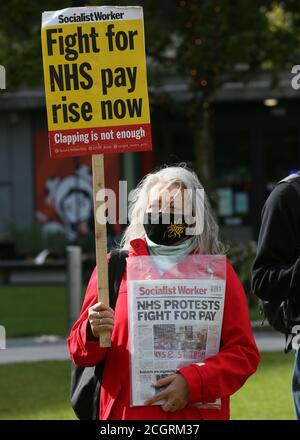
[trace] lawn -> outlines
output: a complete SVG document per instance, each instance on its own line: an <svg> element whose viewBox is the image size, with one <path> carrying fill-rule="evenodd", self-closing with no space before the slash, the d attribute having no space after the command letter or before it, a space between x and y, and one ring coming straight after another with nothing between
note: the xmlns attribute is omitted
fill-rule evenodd
<svg viewBox="0 0 300 440"><path fill-rule="evenodd" d="M294 419L294 413L291 390L291 383L294 359L294 352L287 354L281 353L262 353L262 359L256 374L251 377L246 383L242 389L235 393L231 400L231 418L241 420L258 420L262 419L273 420L287 420Z"/></svg>
<svg viewBox="0 0 300 440"><path fill-rule="evenodd" d="M8 337L14 337L33 336L45 334L67 335L67 299L66 288L63 286L38 286L0 286L0 324L5 326Z"/></svg>
<svg viewBox="0 0 300 440"><path fill-rule="evenodd" d="M69 389L70 363L63 361L44 362L16 364L0 365L0 419L41 419L46 420L53 419L57 420L66 419L74 419L73 414L68 401Z"/></svg>
<svg viewBox="0 0 300 440"><path fill-rule="evenodd" d="M67 335L67 303L66 288L63 286L38 286L0 286L0 324L5 326L8 337L18 337L33 336L45 334L63 335ZM261 319L258 308L250 309L250 318L254 320ZM83 286L83 296L87 287Z"/></svg>
<svg viewBox="0 0 300 440"><path fill-rule="evenodd" d="M69 381L70 367L69 362L43 362L36 363L0 365L0 419L75 419L69 404ZM290 388L293 359L293 354L286 355L282 353L263 353L262 361L258 371L246 384L241 390L234 395L231 401L231 419L249 419L253 420L260 419L294 419Z"/></svg>
<svg viewBox="0 0 300 440"><path fill-rule="evenodd" d="M254 307L256 308L251 308L249 309L249 313L251 321L261 321L263 320L263 316L262 316L258 307Z"/></svg>

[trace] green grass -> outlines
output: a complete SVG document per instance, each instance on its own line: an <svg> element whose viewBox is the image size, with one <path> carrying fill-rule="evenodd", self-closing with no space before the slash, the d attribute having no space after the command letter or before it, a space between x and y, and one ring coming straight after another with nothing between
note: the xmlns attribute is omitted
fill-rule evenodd
<svg viewBox="0 0 300 440"><path fill-rule="evenodd" d="M291 383L294 359L294 353L285 354L283 353L263 353L261 362L257 372L248 380L242 389L235 393L231 400L231 418L241 420L245 419L256 420L289 420L295 418L294 414L291 389Z"/></svg>
<svg viewBox="0 0 300 440"><path fill-rule="evenodd" d="M60 419L75 419L69 403L70 362L54 362L28 363L22 364L0 365L0 419ZM243 388L234 395L231 400L231 419L249 419L253 420L262 419L294 419L291 391L291 383L292 367L294 358L293 354L286 355L282 353L264 353L258 372L249 379Z"/></svg>
<svg viewBox="0 0 300 440"><path fill-rule="evenodd" d="M251 321L261 321L263 320L263 316L261 315L259 310L258 307L254 307L249 309L249 313Z"/></svg>
<svg viewBox="0 0 300 440"><path fill-rule="evenodd" d="M67 305L66 288L63 286L0 286L0 324L5 326L8 337L18 337L33 336L45 334L66 335L68 331L67 326ZM257 308L250 308L250 320L261 320L261 316ZM84 285L83 290L83 296L86 289Z"/></svg>
<svg viewBox="0 0 300 440"><path fill-rule="evenodd" d="M0 289L0 324L5 326L8 337L17 337L32 336L44 334L67 335L67 305L66 288L62 286L3 286Z"/></svg>
<svg viewBox="0 0 300 440"><path fill-rule="evenodd" d="M66 289L62 286L6 286L0 288L0 323L6 327L7 337L22 336L30 336L44 334L50 334L63 335L67 333L66 306Z"/></svg>
<svg viewBox="0 0 300 440"><path fill-rule="evenodd" d="M53 419L57 420L66 419L74 419L75 417L69 404L69 389L70 363L59 361L57 362L45 362L31 363L0 365L0 419L41 419L46 420Z"/></svg>

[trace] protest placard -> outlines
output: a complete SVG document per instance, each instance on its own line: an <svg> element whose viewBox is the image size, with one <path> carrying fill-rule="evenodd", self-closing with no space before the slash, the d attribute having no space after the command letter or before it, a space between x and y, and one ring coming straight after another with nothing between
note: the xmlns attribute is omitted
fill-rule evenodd
<svg viewBox="0 0 300 440"><path fill-rule="evenodd" d="M50 153L51 157L58 157L151 150L151 138L144 37L143 16L142 7L88 7L84 8L72 8L59 11L43 13L42 30L42 39L44 74L48 121Z"/></svg>
<svg viewBox="0 0 300 440"><path fill-rule="evenodd" d="M109 302L108 285L106 223L99 223L96 213L99 202L97 195L105 186L103 154L112 153L146 151L152 149L149 102L148 96L143 17L143 9L138 6L133 7L104 6L98 7L69 8L57 11L43 12L41 32L45 89L48 123L50 157L56 158L86 155L92 155L96 254L98 281L98 299L106 304ZM110 346L110 335L103 333L100 338L100 345L104 347Z"/></svg>

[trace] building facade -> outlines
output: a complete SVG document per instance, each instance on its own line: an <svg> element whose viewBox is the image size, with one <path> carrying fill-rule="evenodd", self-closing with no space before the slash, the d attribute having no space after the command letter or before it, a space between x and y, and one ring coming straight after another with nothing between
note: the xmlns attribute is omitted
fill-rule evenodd
<svg viewBox="0 0 300 440"><path fill-rule="evenodd" d="M298 119L299 93L292 89L290 75L283 75L276 90L269 89L269 80L266 76L247 84L227 84L219 91L214 107L213 130L216 183L219 197L218 214L224 237L230 240L243 241L256 240L260 223L260 213L265 200L275 183L300 166L300 127ZM30 226L37 223L48 231L64 231L72 241L84 223L90 224L89 218L92 214L91 171L91 157L59 159L50 159L48 151L47 125L44 95L41 90L12 93L1 91L0 100L0 242L2 247L14 240L12 226ZM151 116L153 136L153 151L144 153L110 154L105 156L106 186L118 191L118 180L127 180L129 191L147 173L159 165L183 161L194 162L193 138L189 122L184 114L172 110L172 105L153 100L151 107ZM158 95L170 93L180 103L188 106L188 88L181 79L167 83L154 93ZM115 234L121 231L120 227L116 227Z"/></svg>

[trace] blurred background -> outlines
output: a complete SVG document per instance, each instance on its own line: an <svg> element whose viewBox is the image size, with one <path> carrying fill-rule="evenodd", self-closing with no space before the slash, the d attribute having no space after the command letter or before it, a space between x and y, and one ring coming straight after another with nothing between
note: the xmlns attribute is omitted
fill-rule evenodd
<svg viewBox="0 0 300 440"><path fill-rule="evenodd" d="M272 353L265 353L261 369L234 398L233 418L293 418L289 385L293 355L283 355L284 341L267 327L260 331L257 302L250 292L250 269L255 253L262 206L277 181L299 168L300 157L299 92L292 87L292 67L300 62L299 38L300 34L300 0L280 1L230 0L132 1L109 1L110 5L140 5L144 7L146 48L153 143L153 151L144 153L110 154L105 156L106 186L118 192L118 180L126 180L130 192L144 175L161 165L185 161L196 170L207 192L221 227L222 238L229 247L229 257L244 284L254 331L261 348ZM6 90L0 90L0 324L6 328L7 350L0 350L0 418L73 418L68 402L69 368L65 346L65 339L74 316L68 273L67 245L79 246L81 250L82 274L82 295L95 263L91 163L91 157L82 157L51 160L49 154L40 36L41 15L43 11L90 5L106 5L106 1L11 0L0 2L0 64L6 69ZM120 237L123 225L108 225L108 244L110 249ZM267 400L276 404L271 416ZM265 390L271 386L273 395L269 396ZM23 387L31 391L19 393Z"/></svg>

